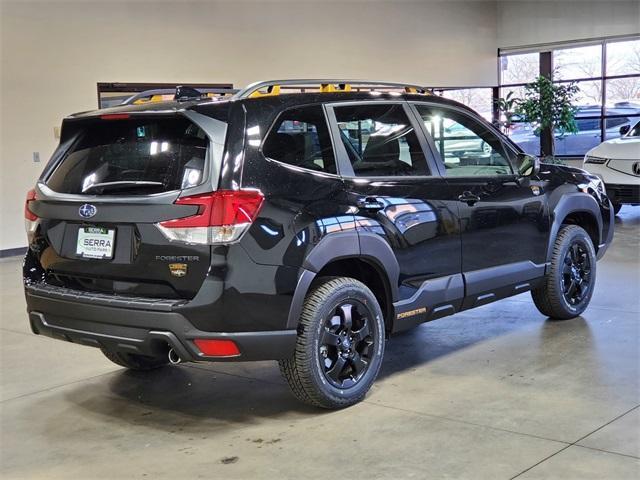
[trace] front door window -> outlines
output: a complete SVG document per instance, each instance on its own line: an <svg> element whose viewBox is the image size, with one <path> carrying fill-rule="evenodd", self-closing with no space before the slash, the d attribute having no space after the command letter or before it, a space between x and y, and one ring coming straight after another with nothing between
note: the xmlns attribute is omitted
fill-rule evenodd
<svg viewBox="0 0 640 480"><path fill-rule="evenodd" d="M513 173L508 153L499 137L484 124L460 112L440 107L423 105L416 105L417 110L445 165L447 176L485 176L508 175Z"/></svg>

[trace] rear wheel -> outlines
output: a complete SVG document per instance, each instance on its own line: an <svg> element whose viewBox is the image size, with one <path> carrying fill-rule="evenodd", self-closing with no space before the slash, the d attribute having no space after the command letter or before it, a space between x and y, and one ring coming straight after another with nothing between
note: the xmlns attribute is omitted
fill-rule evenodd
<svg viewBox="0 0 640 480"><path fill-rule="evenodd" d="M303 402L322 408L342 408L355 404L364 398L378 374L383 357L385 332L382 312L374 295L364 284L354 279L343 277L327 277L320 280L306 298L301 316L295 353L292 358L280 362L280 369L296 397Z"/></svg>
<svg viewBox="0 0 640 480"><path fill-rule="evenodd" d="M134 354L116 352L103 347L100 349L104 355L115 364L132 370L145 371L155 369L163 366L168 363L168 358L165 356L146 356Z"/></svg>
<svg viewBox="0 0 640 480"><path fill-rule="evenodd" d="M554 243L550 269L542 286L532 290L532 297L536 306L540 312L554 319L568 319L578 316L587 308L593 293L596 277L596 255L591 239L585 230L576 225L568 225L561 228Z"/></svg>
<svg viewBox="0 0 640 480"><path fill-rule="evenodd" d="M614 214L617 215L620 211L622 207L622 204L618 203L614 203L613 206Z"/></svg>

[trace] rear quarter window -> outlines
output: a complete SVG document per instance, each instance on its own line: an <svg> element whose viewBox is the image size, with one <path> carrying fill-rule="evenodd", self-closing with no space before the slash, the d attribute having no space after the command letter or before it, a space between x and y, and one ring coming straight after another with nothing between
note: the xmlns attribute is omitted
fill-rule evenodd
<svg viewBox="0 0 640 480"><path fill-rule="evenodd" d="M262 149L263 153L266 157L286 164L317 171L335 174L336 168L334 155L327 125L321 105L313 105L290 109L285 111L279 116L264 142Z"/></svg>
<svg viewBox="0 0 640 480"><path fill-rule="evenodd" d="M126 195L146 194L177 190L202 184L207 156L208 138L202 129L186 118L170 118L111 120L97 121L89 124L78 133L78 138L46 181L47 186L58 193Z"/></svg>

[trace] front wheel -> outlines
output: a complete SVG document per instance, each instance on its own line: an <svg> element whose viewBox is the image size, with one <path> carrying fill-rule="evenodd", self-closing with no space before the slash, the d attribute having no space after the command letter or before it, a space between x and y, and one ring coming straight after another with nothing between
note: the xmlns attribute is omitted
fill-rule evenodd
<svg viewBox="0 0 640 480"><path fill-rule="evenodd" d="M383 357L385 328L382 313L375 296L364 284L352 278L340 277L327 277L321 279L308 295L304 304L299 326L296 349L292 358L280 361L280 369L294 394L300 400L314 406L331 409L343 408L355 404L364 398L378 374Z"/></svg>
<svg viewBox="0 0 640 480"><path fill-rule="evenodd" d="M541 313L555 319L568 319L580 315L587 307L592 297L596 278L596 255L591 239L585 230L576 225L566 225L560 229L554 243L550 269L542 286L532 290L532 297L536 306Z"/></svg>

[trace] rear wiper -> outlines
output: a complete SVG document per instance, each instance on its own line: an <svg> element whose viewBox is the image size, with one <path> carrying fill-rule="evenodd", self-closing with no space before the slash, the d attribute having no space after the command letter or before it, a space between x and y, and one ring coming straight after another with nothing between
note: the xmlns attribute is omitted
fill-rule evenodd
<svg viewBox="0 0 640 480"><path fill-rule="evenodd" d="M142 187L140 188L151 188L164 187L164 184L162 182L150 181L115 181L111 182L105 182L92 184L82 190L84 194L95 189L99 189L103 192L106 190L117 190Z"/></svg>

